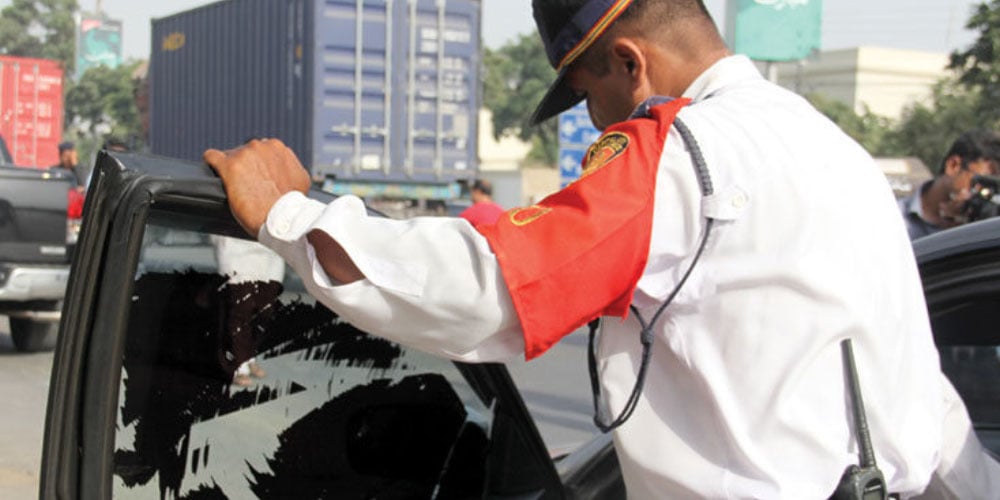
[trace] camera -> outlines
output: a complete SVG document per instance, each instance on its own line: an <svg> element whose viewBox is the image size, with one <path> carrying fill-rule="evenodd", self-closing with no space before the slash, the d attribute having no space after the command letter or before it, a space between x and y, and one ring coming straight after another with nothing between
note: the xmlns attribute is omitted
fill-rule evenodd
<svg viewBox="0 0 1000 500"><path fill-rule="evenodd" d="M978 175L972 178L971 184L972 196L964 205L962 211L969 223L979 220L994 217L1000 214L1000 196L997 192L1000 187L1000 177L983 175Z"/></svg>

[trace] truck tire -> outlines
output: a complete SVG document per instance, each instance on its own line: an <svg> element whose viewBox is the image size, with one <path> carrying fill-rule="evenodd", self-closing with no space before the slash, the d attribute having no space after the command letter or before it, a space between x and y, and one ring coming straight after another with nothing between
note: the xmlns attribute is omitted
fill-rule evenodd
<svg viewBox="0 0 1000 500"><path fill-rule="evenodd" d="M17 350L23 352L34 352L53 349L55 344L59 323L38 321L24 318L9 318L11 336L14 345Z"/></svg>

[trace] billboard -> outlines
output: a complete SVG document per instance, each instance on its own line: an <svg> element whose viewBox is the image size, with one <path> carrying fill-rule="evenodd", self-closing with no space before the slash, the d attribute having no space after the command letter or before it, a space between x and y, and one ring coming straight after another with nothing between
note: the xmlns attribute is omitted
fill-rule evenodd
<svg viewBox="0 0 1000 500"><path fill-rule="evenodd" d="M752 59L764 61L787 61L804 59L820 47L822 11L822 0L729 0L727 6L727 37L733 52L746 55Z"/></svg>
<svg viewBox="0 0 1000 500"><path fill-rule="evenodd" d="M101 65L114 69L122 63L122 21L91 16L80 18L77 40L76 67L76 75L81 75L89 68Z"/></svg>

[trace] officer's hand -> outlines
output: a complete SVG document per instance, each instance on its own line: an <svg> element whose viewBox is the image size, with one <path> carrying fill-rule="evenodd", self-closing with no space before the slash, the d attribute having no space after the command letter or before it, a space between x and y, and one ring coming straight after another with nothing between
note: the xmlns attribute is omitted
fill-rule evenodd
<svg viewBox="0 0 1000 500"><path fill-rule="evenodd" d="M309 175L292 151L277 139L253 140L242 146L224 151L209 149L203 155L204 161L214 169L222 179L232 212L235 218L251 236L256 237L270 210L280 197L291 191L307 192L310 185Z"/></svg>

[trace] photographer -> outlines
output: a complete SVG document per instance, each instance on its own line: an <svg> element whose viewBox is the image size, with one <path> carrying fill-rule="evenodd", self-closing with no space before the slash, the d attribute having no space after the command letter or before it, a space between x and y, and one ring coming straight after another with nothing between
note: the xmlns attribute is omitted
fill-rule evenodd
<svg viewBox="0 0 1000 500"><path fill-rule="evenodd" d="M911 195L898 201L911 240L968 222L975 219L975 214L969 214L969 201L976 185L972 180L977 176L985 175L996 176L1000 163L1000 134L986 129L973 129L962 134L952 145L945 157L935 178L925 183Z"/></svg>

